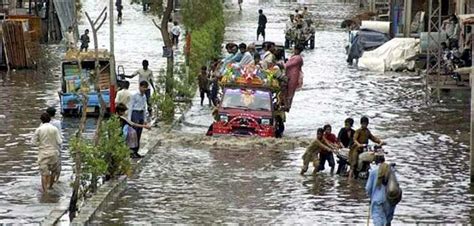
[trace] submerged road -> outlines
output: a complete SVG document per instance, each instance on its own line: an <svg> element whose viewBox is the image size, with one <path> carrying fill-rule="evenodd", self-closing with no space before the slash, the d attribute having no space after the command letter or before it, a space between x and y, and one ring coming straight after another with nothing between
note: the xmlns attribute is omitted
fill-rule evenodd
<svg viewBox="0 0 474 226"><path fill-rule="evenodd" d="M344 45L347 37L343 30L339 29L339 22L357 12L358 4L341 1L304 1L320 23L316 33L316 46L314 50L304 52L304 86L302 91L297 92L291 112L287 118L285 139L290 140L296 137L314 138L317 128L329 122L337 133L346 117L353 117L359 127L359 118L364 115L370 116L372 132L390 144L386 148L388 161L396 163L404 193L403 200L397 207L394 223L472 223L473 197L469 187L469 150L468 145L469 93L449 93L444 95L442 104L426 103L422 77L412 73L376 73L348 67L345 62ZM141 174L131 179L127 190L95 223L249 223L253 224L270 223L282 224L343 223L366 223L368 199L363 188L364 182L350 182L344 178L324 172L315 177L298 175L304 149L282 150L274 147L265 149L252 147L254 143L239 138L235 142L247 147L238 149L165 145L158 150ZM282 42L284 37L283 32L288 15L295 9L296 4L282 1L245 0L243 6L243 12L239 13L235 4L226 10L227 19L226 42L255 42L257 11L261 7L269 20L267 26L267 40ZM200 140L212 120L209 107L200 107L196 97L193 108L187 113L185 126L175 132L177 136L192 136Z"/></svg>
<svg viewBox="0 0 474 226"><path fill-rule="evenodd" d="M344 47L346 35L339 27L340 21L356 12L359 5L344 0L308 1L303 1L320 22L316 35L316 49L304 52L304 68L305 77L303 90L296 94L292 110L287 118L285 138L289 141L295 138L313 138L317 128L329 123L338 131L346 117L354 117L358 128L358 119L364 115L370 116L372 132L389 143L386 148L388 161L397 163L400 182L404 190L403 200L397 207L394 223L474 223L474 200L469 185L469 110L469 93L445 93L441 104L427 103L422 78L412 73L375 73L348 67L345 62ZM368 203L362 182L351 182L326 171L315 177L298 175L304 148L289 150L275 147L255 149L252 142L244 140L234 140L245 148L236 149L171 145L160 147L140 174L130 179L127 189L95 223L267 223L289 224L336 223L366 223ZM58 106L59 74L59 60L53 56L49 66L39 72L18 72L0 75L0 215L0 223L37 223L60 203L68 201L72 162L64 142L62 159L64 168L60 183L50 195L42 196L36 159L36 150L30 142L33 131L39 124L38 115L49 106ZM163 66L159 33L151 22L152 15L144 15L138 5L130 6L128 1L124 1L124 23L116 28L116 46L117 64L123 64L128 73L138 69L143 59L149 59L151 68L156 71ZM239 13L235 4L226 9L227 22L226 41L251 43L255 40L258 8L262 8L268 17L267 40L283 42L283 30L288 16L296 7L296 3L280 0L244 0L243 11ZM196 98L193 107L187 114L185 126L174 132L179 136L188 136L200 140L212 120L209 107L200 107ZM83 0L84 9L95 17L106 3L101 1ZM68 139L77 127L78 119L63 118L63 135ZM100 47L108 48L108 26L106 23L99 34ZM92 118L88 123L88 132L92 131L95 122ZM47 51L59 56L61 51L53 47ZM80 24L81 31L88 27L83 17ZM136 80L132 80L132 89L136 89Z"/></svg>

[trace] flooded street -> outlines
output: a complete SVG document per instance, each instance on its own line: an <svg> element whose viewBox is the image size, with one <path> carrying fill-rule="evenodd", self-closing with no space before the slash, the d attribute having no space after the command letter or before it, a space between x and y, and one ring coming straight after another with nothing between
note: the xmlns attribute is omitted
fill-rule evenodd
<svg viewBox="0 0 474 226"><path fill-rule="evenodd" d="M387 161L397 163L398 178L403 189L403 199L397 207L393 223L474 223L474 197L469 185L469 92L443 93L441 104L426 101L423 78L413 73L382 73L359 70L346 65L344 51L347 35L339 27L341 21L358 11L358 4L343 0L307 1L306 5L319 21L315 49L303 52L304 89L296 93L292 109L287 116L286 129L282 143L290 143L297 139L314 139L316 129L328 123L333 126L333 132L338 132L346 117L353 117L359 128L359 117L366 115L371 119L371 131L389 144L385 147ZM140 174L128 180L128 188L94 223L114 224L133 223L191 223L198 224L221 223L280 224L363 223L367 222L368 200L362 181L351 181L325 171L315 176L299 176L304 148L293 149L269 139L264 141L252 139L225 138L227 143L236 144L238 148L225 148L213 145L220 140L210 140L208 146L166 143L155 151ZM0 186L0 223L38 223L58 203L68 201L72 162L67 151L67 140L77 128L78 119L63 118L63 134L66 139L62 150L63 170L60 183L51 195L45 196L40 193L40 180L36 161L37 153L30 140L35 129L39 124L39 115L49 106L59 106L57 92L59 88L59 61L55 60L47 72L18 72L0 77ZM159 33L151 22L152 16L143 14L139 5L130 6L128 1L124 1L124 23L116 28L116 45L117 65L124 65L127 75L139 68L143 59L148 59L152 70L157 71L164 66ZM258 9L262 8L268 19L266 40L284 42L283 30L289 14L295 9L296 3L274 0L244 0L241 14L235 4L227 8L226 42L255 42ZM200 107L197 97L182 127L174 131L174 139L205 140L204 134L212 120L209 107ZM84 9L94 18L105 5L105 1L83 0ZM108 48L108 23L99 32L99 47ZM81 32L88 27L83 17L79 26ZM88 121L88 133L94 128L94 118ZM132 79L132 90L136 89L136 79ZM52 53L61 51L53 48Z"/></svg>
<svg viewBox="0 0 474 226"><path fill-rule="evenodd" d="M321 24L316 33L316 49L304 52L304 89L296 94L292 110L287 116L285 139L289 142L297 138L314 138L316 129L327 123L333 125L333 131L337 132L347 116L356 119L355 127L359 127L359 118L364 115L370 116L372 132L388 143L386 147L388 161L397 163L398 177L404 191L403 200L397 207L394 223L473 223L472 215L474 203L469 184L469 101L469 93L445 93L441 104L426 102L423 78L413 73L380 73L364 71L346 66L344 51L346 35L339 27L340 21L357 11L357 5L340 1L308 1L310 10L319 19ZM365 223L367 219L368 199L363 188L364 182L350 182L345 178L330 174L327 170L315 177L298 175L304 148L290 149L281 149L276 145L270 145L267 149L255 146L253 140L226 138L226 142L239 144L245 148L234 149L171 144L162 146L151 159L141 174L130 180L128 188L121 197L95 223L249 223L253 224L272 223L282 224L343 223ZM240 15L235 5L226 12L228 19L225 41L245 42L254 42L258 9L262 8L269 21L267 25L267 40L283 42L284 21L296 6L284 2L247 0L243 5L243 11ZM203 135L212 121L209 108L199 106L199 100L195 98L193 108L188 112L184 126L174 133L178 136L197 140L205 139Z"/></svg>
<svg viewBox="0 0 474 226"><path fill-rule="evenodd" d="M35 71L15 71L9 74L0 73L0 148L0 179L0 223L38 223L49 214L52 209L62 203L69 203L69 198L71 194L70 184L72 179L72 161L70 157L67 144L69 139L78 128L79 118L62 118L60 114L58 91L60 90L60 60L66 50L61 44L50 47L44 47L44 51L48 54L46 67ZM141 67L142 60L147 58L150 62L150 69L154 70L157 76L160 68L162 68L166 59L161 57L161 39L158 29L151 23L152 15L143 15L140 5L124 8L124 23L120 26L115 26L115 49L117 65L123 65L127 74L130 74ZM57 110L56 118L63 120L63 127L62 172L60 181L48 195L43 195L41 190L40 176L37 163L37 149L31 141L34 131L40 124L39 116L50 106L54 106ZM107 6L106 1L83 0L83 11L87 11L93 19L97 17L103 7ZM99 48L109 48L109 26L107 21L99 32ZM85 135L91 137L95 128L95 118L90 118L87 122ZM79 29L81 33L86 29L91 29L83 13L79 23ZM132 78L130 90L133 92L138 89L137 80ZM129 1L124 1L124 6L129 6ZM92 34L90 47L93 47Z"/></svg>

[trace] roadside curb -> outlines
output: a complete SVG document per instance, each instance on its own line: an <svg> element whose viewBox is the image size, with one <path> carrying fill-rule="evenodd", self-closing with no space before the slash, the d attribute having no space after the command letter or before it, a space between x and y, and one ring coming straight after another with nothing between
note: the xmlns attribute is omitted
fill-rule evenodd
<svg viewBox="0 0 474 226"><path fill-rule="evenodd" d="M117 179L106 183L102 185L96 193L88 200L86 205L81 208L81 212L78 215L71 223L71 225L83 225L88 224L91 219L97 212L105 207L108 200L113 200L114 196L118 195L120 191L124 189L128 176L122 175Z"/></svg>
<svg viewBox="0 0 474 226"><path fill-rule="evenodd" d="M107 182L100 187L97 193L94 194L90 199L86 200L86 204L82 207L78 215L71 223L71 225L86 225L90 224L92 220L96 217L99 212L107 208L108 204L115 199L118 195L124 191L126 187L127 181L129 177L125 175L121 175L118 179ZM161 140L157 139L153 139L146 144L141 150L142 152L146 151L146 153L142 159L134 164L133 169L133 175L139 173L142 169L145 163L149 160L151 156L151 152L157 145L161 144ZM148 135L148 139L151 139L153 134L157 131L159 134L159 130L155 131L151 131Z"/></svg>

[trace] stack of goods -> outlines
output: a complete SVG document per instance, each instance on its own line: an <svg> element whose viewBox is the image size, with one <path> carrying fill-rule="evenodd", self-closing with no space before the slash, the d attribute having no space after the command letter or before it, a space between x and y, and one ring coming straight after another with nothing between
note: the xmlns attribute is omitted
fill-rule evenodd
<svg viewBox="0 0 474 226"><path fill-rule="evenodd" d="M109 89L110 85L110 71L108 66L105 68L101 68L101 72L100 74L98 86L100 89L101 90L105 90Z"/></svg>
<svg viewBox="0 0 474 226"><path fill-rule="evenodd" d="M224 71L223 76L221 80L221 84L235 84L233 83L244 85L262 86L270 88L279 89L279 84L276 78L282 73L278 66L273 67L266 69L261 68L259 65L248 65L243 68L238 64L234 63L229 63L226 67Z"/></svg>
<svg viewBox="0 0 474 226"><path fill-rule="evenodd" d="M82 73L80 70L78 65L71 64L69 65L64 65L64 81L66 85L66 91L67 93L71 93L78 92L81 87L81 78L84 79L84 83L89 83L90 71L87 69L82 69ZM91 87L85 87L85 92L88 92ZM93 90L93 85L92 88Z"/></svg>

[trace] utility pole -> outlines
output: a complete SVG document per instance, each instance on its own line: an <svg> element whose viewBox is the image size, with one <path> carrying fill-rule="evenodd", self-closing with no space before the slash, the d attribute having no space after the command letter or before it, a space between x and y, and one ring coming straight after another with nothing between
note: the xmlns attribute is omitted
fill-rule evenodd
<svg viewBox="0 0 474 226"><path fill-rule="evenodd" d="M115 100L117 84L116 79L115 65L114 48L114 2L113 0L109 0L109 8L110 38L110 55L111 59L110 64L110 79L111 83L110 92L110 110L113 114L115 111Z"/></svg>
<svg viewBox="0 0 474 226"><path fill-rule="evenodd" d="M111 0L109 2L109 14L110 32L110 52L112 56L114 53L114 2L115 1Z"/></svg>
<svg viewBox="0 0 474 226"><path fill-rule="evenodd" d="M469 82L471 86L471 141L469 145L469 147L471 150L471 186L474 182L474 147L473 149L474 143L474 88L474 69L472 66L471 69L471 74L469 74ZM474 43L471 42L471 50L473 46L474 48ZM474 63L474 59L470 59L472 60L472 63ZM472 34L470 34L471 36L472 38Z"/></svg>

